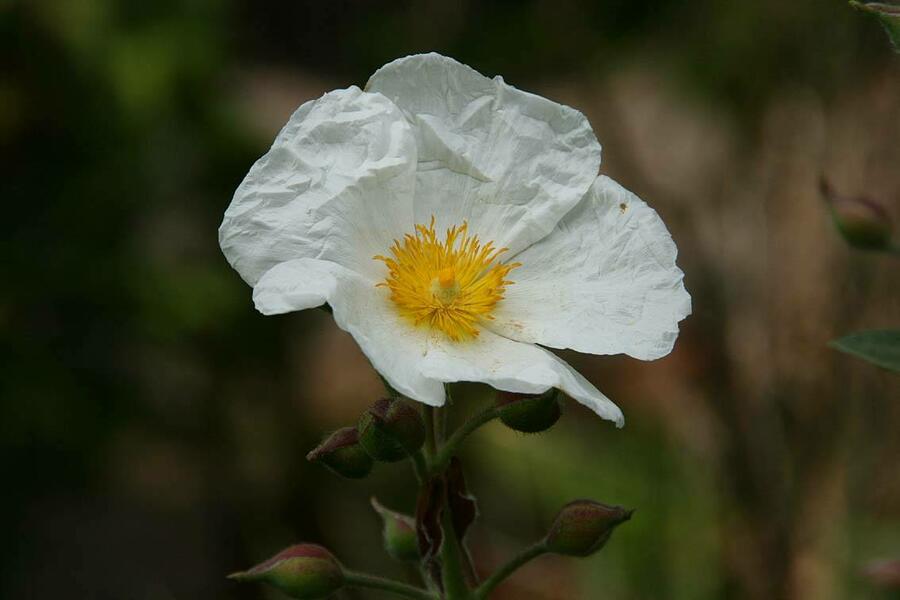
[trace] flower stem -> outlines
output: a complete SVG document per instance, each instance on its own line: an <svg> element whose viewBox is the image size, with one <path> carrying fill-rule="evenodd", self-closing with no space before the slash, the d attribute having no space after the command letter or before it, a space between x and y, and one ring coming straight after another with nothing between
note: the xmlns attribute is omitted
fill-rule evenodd
<svg viewBox="0 0 900 600"><path fill-rule="evenodd" d="M392 592L400 596L421 600L438 600L438 596L430 592L404 583L375 576L351 571L344 571L344 577L347 585L357 587L382 590Z"/></svg>
<svg viewBox="0 0 900 600"><path fill-rule="evenodd" d="M425 449L427 458L431 458L435 456L437 451L437 446L435 436L435 408L427 405L424 408L424 416L426 435Z"/></svg>
<svg viewBox="0 0 900 600"><path fill-rule="evenodd" d="M436 432L436 436L438 447L446 441L447 433L447 423L449 419L449 410L453 403L453 399L451 391L450 384L444 384L444 388L446 397L446 401L444 407L436 412L437 419Z"/></svg>
<svg viewBox="0 0 900 600"><path fill-rule="evenodd" d="M442 570L442 576L446 600L468 600L472 597L466 584L462 569L462 553L453 524L449 509L445 508L442 512L443 543L441 548Z"/></svg>
<svg viewBox="0 0 900 600"><path fill-rule="evenodd" d="M414 472L419 483L423 484L427 478L428 468L426 460L421 450L409 455L413 465Z"/></svg>
<svg viewBox="0 0 900 600"><path fill-rule="evenodd" d="M494 588L516 571L518 569L530 561L547 552L543 542L540 542L525 549L496 571L486 580L482 584L475 592L474 597L475 600L483 600L487 598Z"/></svg>
<svg viewBox="0 0 900 600"><path fill-rule="evenodd" d="M455 453L458 447L466 437L483 425L498 417L500 412L493 406L490 406L469 419L452 434L445 444L437 454L432 462L432 467L433 471L438 472L443 469Z"/></svg>

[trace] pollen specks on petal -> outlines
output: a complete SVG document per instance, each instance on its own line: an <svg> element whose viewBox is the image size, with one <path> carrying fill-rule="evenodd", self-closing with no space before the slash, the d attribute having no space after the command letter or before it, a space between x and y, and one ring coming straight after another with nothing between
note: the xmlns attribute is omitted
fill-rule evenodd
<svg viewBox="0 0 900 600"><path fill-rule="evenodd" d="M433 216L429 225L416 225L414 234L406 234L402 241L396 239L390 249L391 257L379 255L372 258L387 264L389 274L385 281L376 285L390 289L390 297L400 313L416 324L442 332L453 341L476 338L479 333L478 325L483 321L493 319L492 312L497 303L502 300L506 286L513 283L506 276L521 263L503 264L497 260L507 249L496 249L491 241L483 245L477 236L469 235L467 223L449 228L442 242L435 231L435 220Z"/></svg>

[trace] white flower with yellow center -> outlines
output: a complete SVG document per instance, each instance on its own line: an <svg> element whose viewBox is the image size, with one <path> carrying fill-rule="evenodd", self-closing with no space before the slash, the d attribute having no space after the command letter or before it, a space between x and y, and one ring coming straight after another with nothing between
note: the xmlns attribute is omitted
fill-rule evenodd
<svg viewBox="0 0 900 600"><path fill-rule="evenodd" d="M428 53L399 59L377 70L363 91L356 87L331 92L300 107L279 134L269 152L256 162L237 190L220 227L220 244L230 263L253 288L254 305L264 314L278 314L330 304L337 325L350 333L385 380L405 396L437 407L445 402L445 382L480 381L501 390L533 394L555 387L621 426L624 417L618 407L545 346L595 354L623 353L647 361L670 353L678 333L678 322L690 313L690 300L675 262L676 248L660 217L640 199L598 172L601 150L587 119L574 109L509 86L499 77L489 79L450 58Z"/></svg>

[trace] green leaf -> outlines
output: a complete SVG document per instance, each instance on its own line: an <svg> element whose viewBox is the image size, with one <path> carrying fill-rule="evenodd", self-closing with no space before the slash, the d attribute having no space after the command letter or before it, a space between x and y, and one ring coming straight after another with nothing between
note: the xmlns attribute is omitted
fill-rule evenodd
<svg viewBox="0 0 900 600"><path fill-rule="evenodd" d="M883 368L900 373L900 330L873 330L854 333L831 342L830 346L843 352L854 355Z"/></svg>
<svg viewBox="0 0 900 600"><path fill-rule="evenodd" d="M850 4L855 8L869 13L875 15L884 27L894 46L895 51L900 53L900 5L878 2L867 2L854 0L850 0Z"/></svg>

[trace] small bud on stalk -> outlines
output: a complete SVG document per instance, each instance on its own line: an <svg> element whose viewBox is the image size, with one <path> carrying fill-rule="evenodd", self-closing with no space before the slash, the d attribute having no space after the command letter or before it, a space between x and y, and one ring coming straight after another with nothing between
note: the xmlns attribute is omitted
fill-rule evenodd
<svg viewBox="0 0 900 600"><path fill-rule="evenodd" d="M347 427L336 431L307 455L307 460L314 462L320 462L338 474L351 479L365 478L370 472L373 466L373 461L371 457L359 443L359 438L357 429L353 427Z"/></svg>
<svg viewBox="0 0 900 600"><path fill-rule="evenodd" d="M231 574L228 578L243 582L260 582L267 583L279 589L291 597L300 600L310 600L326 598L342 587L345 582L343 571L339 563L330 552L321 546L310 544L298 544L287 548L271 558L247 571Z"/></svg>
<svg viewBox="0 0 900 600"><path fill-rule="evenodd" d="M606 543L617 526L631 518L633 511L617 506L611 506L588 500L577 500L568 504L561 509L545 539L545 547L550 552L568 556L586 557L600 550Z"/></svg>
<svg viewBox="0 0 900 600"><path fill-rule="evenodd" d="M822 193L831 211L835 226L850 245L857 248L869 250L883 250L889 248L893 232L893 226L890 216L882 205L868 197L845 197L836 195L828 182L823 179L820 185Z"/></svg>
<svg viewBox="0 0 900 600"><path fill-rule="evenodd" d="M411 402L400 399L381 399L366 411L361 418L358 425L359 441L372 458L385 462L395 462L406 458L420 449L425 442L425 426L419 411Z"/></svg>
<svg viewBox="0 0 900 600"><path fill-rule="evenodd" d="M401 561L417 561L420 557L418 545L415 521L412 517L388 509L381 505L376 499L372 498L372 506L381 517L383 521L383 537L385 548L390 556Z"/></svg>
<svg viewBox="0 0 900 600"><path fill-rule="evenodd" d="M530 395L507 392L499 392L496 403L501 421L508 427L516 431L527 433L537 433L550 429L561 417L560 393L556 388L552 388L540 395Z"/></svg>

